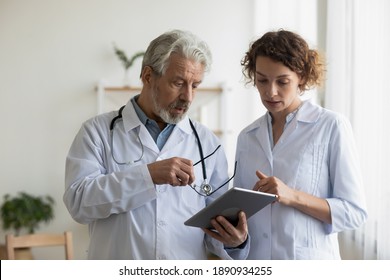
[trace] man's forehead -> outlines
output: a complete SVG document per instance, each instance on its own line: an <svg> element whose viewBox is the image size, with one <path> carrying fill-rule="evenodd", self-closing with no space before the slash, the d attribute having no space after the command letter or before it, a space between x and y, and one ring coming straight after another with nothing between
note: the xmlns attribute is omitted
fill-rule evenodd
<svg viewBox="0 0 390 280"><path fill-rule="evenodd" d="M176 55L171 55L166 72L170 72L175 75L190 75L203 76L205 68L204 65L199 62L198 62L193 59L186 58L182 56L175 54Z"/></svg>

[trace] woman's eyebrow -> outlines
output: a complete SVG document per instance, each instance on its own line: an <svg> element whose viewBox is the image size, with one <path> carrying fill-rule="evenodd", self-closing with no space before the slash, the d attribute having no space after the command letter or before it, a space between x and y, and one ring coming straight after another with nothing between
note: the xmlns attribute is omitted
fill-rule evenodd
<svg viewBox="0 0 390 280"><path fill-rule="evenodd" d="M285 78L290 77L290 74L280 74L282 75L278 75L277 78ZM266 77L268 76L258 71L256 71L256 74L258 74L262 76Z"/></svg>

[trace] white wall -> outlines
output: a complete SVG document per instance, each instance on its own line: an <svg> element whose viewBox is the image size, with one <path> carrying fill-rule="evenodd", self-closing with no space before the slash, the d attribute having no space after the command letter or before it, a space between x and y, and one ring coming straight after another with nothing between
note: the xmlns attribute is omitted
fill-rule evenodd
<svg viewBox="0 0 390 280"><path fill-rule="evenodd" d="M131 53L145 49L149 41L161 33L174 28L190 30L208 42L214 55L214 62L212 70L205 80L204 84L212 86L227 81L232 88L227 106L239 109L239 114L230 109L225 121L231 133L226 147L230 161L234 159L235 135L258 114L245 109L258 100L257 94L244 88L241 78L240 61L253 35L253 11L254 0L193 0L189 1L175 0L113 0L109 1L87 0L0 0L0 115L1 125L0 148L0 200L5 193L14 194L22 190L39 195L48 194L54 197L56 201L54 222L41 226L40 231L57 231L70 230L74 232L75 254L76 259L84 259L88 240L87 226L77 224L72 220L62 202L64 187L64 162L70 144L83 121L96 114L96 94L94 88L99 79L121 79L123 74L121 66L114 54L111 43L115 41L120 47ZM36 252L36 258L46 258L45 253ZM5 240L3 229L0 234L0 244ZM52 258L61 258L61 253L54 252Z"/></svg>

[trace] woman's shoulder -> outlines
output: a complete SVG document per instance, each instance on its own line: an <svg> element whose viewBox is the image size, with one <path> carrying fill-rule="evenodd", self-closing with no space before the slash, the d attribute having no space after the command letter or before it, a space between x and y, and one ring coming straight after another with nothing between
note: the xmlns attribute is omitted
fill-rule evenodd
<svg viewBox="0 0 390 280"><path fill-rule="evenodd" d="M348 118L344 115L343 114L327 108L323 107L316 103L310 100L306 100L308 101L304 101L302 108L304 113L301 116L301 120L306 120L326 122L331 122L340 123L349 122Z"/></svg>

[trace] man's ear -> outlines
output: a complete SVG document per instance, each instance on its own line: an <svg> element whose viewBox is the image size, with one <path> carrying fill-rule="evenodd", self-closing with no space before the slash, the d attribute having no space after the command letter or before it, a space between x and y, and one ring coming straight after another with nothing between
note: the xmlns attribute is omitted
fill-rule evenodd
<svg viewBox="0 0 390 280"><path fill-rule="evenodd" d="M151 67L149 66L145 66L143 70L142 71L141 75L141 79L144 85L150 84L153 77L153 71Z"/></svg>

